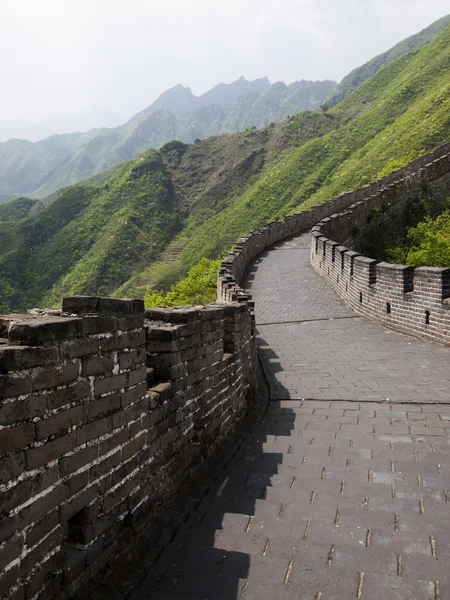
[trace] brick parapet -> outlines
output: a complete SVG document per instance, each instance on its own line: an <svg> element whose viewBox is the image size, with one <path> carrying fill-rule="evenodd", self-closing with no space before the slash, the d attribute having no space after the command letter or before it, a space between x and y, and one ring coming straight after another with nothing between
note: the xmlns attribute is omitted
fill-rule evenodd
<svg viewBox="0 0 450 600"><path fill-rule="evenodd" d="M257 256L276 243L295 235L307 231L320 222L323 236L323 220L333 217L328 225L327 238L338 237L343 244L352 238L355 224L355 211L359 209L359 221L365 221L372 207L366 200L372 198L374 206L382 202L383 208L388 208L391 202L395 201L399 185L412 174L419 174L433 182L435 193L444 194L447 187L444 181L448 172L450 142L437 148L430 153L416 159L407 165L372 183L357 190L347 192L305 211L286 216L283 220L270 222L258 229L252 231L238 240L232 251L222 262L218 275L218 301L237 301L252 302L251 294L240 285L247 267ZM336 221L337 213L341 213L340 220ZM347 212L351 206L353 211Z"/></svg>
<svg viewBox="0 0 450 600"><path fill-rule="evenodd" d="M169 504L210 458L231 439L253 406L256 381L256 354L249 309L245 303L222 303L193 308L144 310L142 301L74 297L64 299L62 314L7 322L8 341L0 347L0 599L71 597L124 546L131 530L137 531L151 523L164 505Z"/></svg>
<svg viewBox="0 0 450 600"><path fill-rule="evenodd" d="M450 145L446 144L418 162L414 161L399 173L404 176L396 181L391 175L376 192L365 187L367 193L345 209L321 220L311 231L311 265L335 290L338 294L354 311L387 327L428 340L450 344L450 270L430 267L415 268L378 261L361 255L350 249L356 231L363 231L374 208L385 213L405 205L409 189L421 182L426 182L430 199L442 200L450 193L450 156L448 152Z"/></svg>

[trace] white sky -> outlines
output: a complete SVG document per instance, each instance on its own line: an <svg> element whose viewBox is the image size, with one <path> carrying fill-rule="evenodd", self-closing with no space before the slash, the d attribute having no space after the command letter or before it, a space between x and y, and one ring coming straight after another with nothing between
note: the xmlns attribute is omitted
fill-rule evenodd
<svg viewBox="0 0 450 600"><path fill-rule="evenodd" d="M191 87L194 93L199 94L221 81L230 82L243 74L248 80L267 75L272 82L283 80L288 83L297 79L340 79L352 69L450 12L450 0L0 0L0 119L37 120L59 114L75 114L104 110L130 116L147 106L164 90L178 83Z"/></svg>

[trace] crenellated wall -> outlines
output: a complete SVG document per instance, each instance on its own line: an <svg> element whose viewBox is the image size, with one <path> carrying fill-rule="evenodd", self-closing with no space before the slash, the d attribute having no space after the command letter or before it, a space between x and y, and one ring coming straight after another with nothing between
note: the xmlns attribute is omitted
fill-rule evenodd
<svg viewBox="0 0 450 600"><path fill-rule="evenodd" d="M426 181L427 191L433 201L439 201L450 195L450 154L443 154L395 182L384 185L374 193L370 193L343 212L338 212L322 220L312 229L311 262L313 267L335 290L338 294L355 312L396 330L441 343L450 343L450 270L430 267L416 268L382 262L366 257L351 249L355 231L364 232L369 216L374 209L389 216L389 212L407 202L409 189Z"/></svg>
<svg viewBox="0 0 450 600"><path fill-rule="evenodd" d="M172 502L184 485L205 474L201 470L233 439L255 402L256 356L249 310L245 304L212 305L200 308L145 310L142 301L76 297L64 299L62 315L2 322L8 337L0 347L0 595L2 599L70 597L126 545L130 530L139 531Z"/></svg>
<svg viewBox="0 0 450 600"><path fill-rule="evenodd" d="M373 196L379 198L378 193L383 190L383 204L387 206L398 197L394 183L403 180L414 173L420 173L420 177L432 184L433 193L442 195L448 192L448 182L446 178L449 170L450 156L450 143L446 143L427 155L421 156L407 165L372 183L357 190L347 192L305 211L286 216L282 221L273 221L239 239L233 250L222 262L218 278L218 298L222 301L243 301L252 304L251 295L239 286L248 264L262 252L274 244L299 233L306 232L324 219L351 207L360 207L360 216L358 220L349 215L338 224L336 220L336 226L346 240L352 237L355 224L359 221L365 225L367 216L372 207L381 205L378 199L371 207L364 201Z"/></svg>

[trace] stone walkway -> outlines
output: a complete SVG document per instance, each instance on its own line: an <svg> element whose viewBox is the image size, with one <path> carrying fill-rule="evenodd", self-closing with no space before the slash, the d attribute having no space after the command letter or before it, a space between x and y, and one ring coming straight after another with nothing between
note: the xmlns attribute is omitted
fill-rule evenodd
<svg viewBox="0 0 450 600"><path fill-rule="evenodd" d="M264 422L241 445L217 479L217 483L177 533L132 600L346 600L352 598L367 600L450 600L449 562L450 558L450 387L449 350L382 329L349 312L311 269L308 262L308 237L302 236L277 247L256 261L248 277L256 303L259 341L267 366L272 368L274 398Z"/></svg>

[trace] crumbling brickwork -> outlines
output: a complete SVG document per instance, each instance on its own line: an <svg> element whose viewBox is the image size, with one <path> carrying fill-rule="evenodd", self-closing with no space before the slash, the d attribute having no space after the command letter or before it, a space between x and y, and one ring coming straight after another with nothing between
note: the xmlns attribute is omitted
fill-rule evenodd
<svg viewBox="0 0 450 600"><path fill-rule="evenodd" d="M0 598L70 597L120 550L127 529L138 530L156 515L156 508L168 502L230 436L244 418L254 400L255 374L255 350L248 307L244 304L213 305L193 309L144 311L143 301L73 297L64 299L63 316L21 320L8 323L8 342L0 346L0 470L1 474L0 525Z"/></svg>

